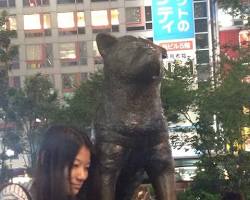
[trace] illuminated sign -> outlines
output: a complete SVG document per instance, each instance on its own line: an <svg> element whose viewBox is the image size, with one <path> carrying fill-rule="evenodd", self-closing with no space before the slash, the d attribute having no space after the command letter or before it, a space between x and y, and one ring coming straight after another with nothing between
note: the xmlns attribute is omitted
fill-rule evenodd
<svg viewBox="0 0 250 200"><path fill-rule="evenodd" d="M174 42L160 43L160 47L161 46L167 50L168 51L186 50L192 50L193 48L193 42L191 41L172 41Z"/></svg>
<svg viewBox="0 0 250 200"><path fill-rule="evenodd" d="M171 40L159 41L156 43L167 50L167 55L165 59L166 62L171 62L177 60L181 61L185 63L188 59L192 59L191 60L195 59L194 40L195 39L188 39L184 40Z"/></svg>
<svg viewBox="0 0 250 200"><path fill-rule="evenodd" d="M178 0L174 1L170 0L153 0L152 3L153 28L154 37L154 41L169 40L177 39L194 38L194 28L193 5L193 0Z"/></svg>

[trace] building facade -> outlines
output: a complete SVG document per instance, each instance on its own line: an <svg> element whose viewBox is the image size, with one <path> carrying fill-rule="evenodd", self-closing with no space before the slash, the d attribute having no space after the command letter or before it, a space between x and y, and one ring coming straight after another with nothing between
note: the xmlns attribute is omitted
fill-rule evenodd
<svg viewBox="0 0 250 200"><path fill-rule="evenodd" d="M13 30L17 30L17 37L12 39L12 44L18 46L19 52L13 62L12 68L9 73L10 79L10 84L15 87L21 87L26 77L34 74L40 72L48 76L53 82L55 87L63 97L70 94L73 90L81 81L86 79L90 73L95 71L102 66L102 61L97 49L95 41L96 34L99 32L109 32L116 36L121 36L127 34L153 39L153 29L151 6L152 2L149 0L0 0L0 10L7 10L10 15L9 20L9 28ZM212 41L210 3L208 0L195 0L192 2L194 10L195 38L195 45L198 80L203 81L211 76Z"/></svg>

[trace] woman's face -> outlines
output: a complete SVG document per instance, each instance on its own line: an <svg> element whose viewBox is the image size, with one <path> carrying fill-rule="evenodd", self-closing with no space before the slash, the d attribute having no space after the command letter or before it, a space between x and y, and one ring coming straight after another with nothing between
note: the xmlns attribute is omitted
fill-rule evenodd
<svg viewBox="0 0 250 200"><path fill-rule="evenodd" d="M84 183L88 176L88 171L90 164L90 153L89 149L84 146L82 146L79 151L75 158L72 168L70 172L70 181L69 179L70 191L71 195L76 196L79 191Z"/></svg>

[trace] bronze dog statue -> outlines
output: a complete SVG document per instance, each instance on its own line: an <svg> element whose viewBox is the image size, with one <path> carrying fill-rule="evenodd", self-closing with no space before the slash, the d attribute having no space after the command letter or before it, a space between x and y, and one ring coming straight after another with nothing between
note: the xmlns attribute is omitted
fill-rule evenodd
<svg viewBox="0 0 250 200"><path fill-rule="evenodd" d="M166 119L164 118L160 95L161 67L162 67L161 58L162 53L166 53L162 48L145 39L128 36L117 38L105 33L99 33L96 38L98 49L104 60L104 97L102 106L98 112L95 124L97 157L97 174L93 183L98 186L95 192L90 199L103 200L124 200L130 198L128 194L134 190L138 182L138 178L143 177L143 173L146 172L153 186L157 200L175 200L175 183L173 162L166 123Z"/></svg>

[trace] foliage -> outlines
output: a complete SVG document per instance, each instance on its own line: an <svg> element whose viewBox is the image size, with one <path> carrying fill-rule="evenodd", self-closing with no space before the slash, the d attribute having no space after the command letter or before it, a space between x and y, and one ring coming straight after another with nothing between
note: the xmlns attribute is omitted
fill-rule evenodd
<svg viewBox="0 0 250 200"><path fill-rule="evenodd" d="M35 75L30 77L25 80L24 87L23 89L11 89L8 94L8 108L6 114L7 119L12 122L16 123L17 130L20 130L19 135L22 148L22 153L27 154L28 158L27 165L32 168L35 162L35 158L37 150L37 143L39 140L39 136L42 130L47 126L51 119L53 114L58 110L59 103L57 100L57 93L54 91L52 83L44 76L40 74Z"/></svg>
<svg viewBox="0 0 250 200"><path fill-rule="evenodd" d="M250 127L250 115L243 112L243 107L250 108L250 84L246 82L246 78L250 73L250 66L249 51L245 49L239 49L239 59L235 60L230 60L225 57L221 56L222 66L227 66L227 70L222 70L219 78L217 78L219 84L215 85L211 83L204 84L197 91L197 96L195 100L197 107L198 121L195 125L197 133L192 139L194 148L201 152L202 156L198 165L197 175L194 181L193 190L198 188L208 192L215 191L219 192L228 191L233 191L242 193L245 197L250 195L248 189L250 185L250 159L249 161L250 153L244 150L245 142L250 136L242 131Z"/></svg>
<svg viewBox="0 0 250 200"><path fill-rule="evenodd" d="M53 121L62 123L70 124L78 127L81 129L85 129L91 126L95 118L96 112L102 102L103 96L103 80L104 78L102 70L90 75L88 80L82 83L75 91L73 97L69 99L65 99L66 104L56 113L55 113ZM175 114L178 113L185 115L188 119L188 110L192 107L193 95L194 90L190 90L193 86L194 81L192 72L191 68L182 67L176 62L172 67L173 71L163 70L163 75L161 95L164 108L165 108L168 119L175 122L179 120L179 116Z"/></svg>
<svg viewBox="0 0 250 200"><path fill-rule="evenodd" d="M249 22L250 11L249 6L249 2L244 4L243 3L241 0L218 0L219 6L219 7L223 8L226 12L234 16L239 16L243 18L248 19Z"/></svg>
<svg viewBox="0 0 250 200"><path fill-rule="evenodd" d="M163 76L161 88L161 97L165 113L167 117L168 121L174 122L178 122L180 119L180 114L184 115L186 119L191 120L188 113L193 107L194 98L195 94L195 90L193 90L194 84L194 77L193 72L191 66L185 65L181 65L178 61L174 61L176 62L168 65L169 69L163 69Z"/></svg>
<svg viewBox="0 0 250 200"><path fill-rule="evenodd" d="M220 193L222 187L224 183L225 185L224 173L223 169L219 167L218 166L215 159L213 157L211 158L204 155L200 157L200 161L197 164L197 174L192 185L192 190L195 191L203 190L210 193Z"/></svg>
<svg viewBox="0 0 250 200"><path fill-rule="evenodd" d="M19 132L15 129L7 129L5 134L4 135L4 139L3 137L2 142L7 149L10 149L14 151L16 156L17 155L20 154L23 150L23 148L20 142L21 140L21 133Z"/></svg>
<svg viewBox="0 0 250 200"><path fill-rule="evenodd" d="M1 163L1 170L0 179L0 183L5 183L9 180L10 176L10 172L8 167L5 162L3 163ZM6 158L1 158L1 160L4 160L8 158ZM3 156L3 155L4 154L0 155Z"/></svg>
<svg viewBox="0 0 250 200"><path fill-rule="evenodd" d="M77 126L80 128L90 127L95 117L96 112L98 108L102 102L103 94L103 80L104 76L102 71L98 71L90 76L89 80L81 83L80 87L76 89L72 98L66 100L66 104L55 116L54 120ZM191 72L190 68L180 67L177 62L176 65L171 67L175 70L171 72L164 70L164 77L162 81L162 87L161 94L163 105L170 120L175 121L179 119L176 113L184 114L188 117L188 111L193 98L192 94L193 90L188 90L188 88L193 87L193 76Z"/></svg>
<svg viewBox="0 0 250 200"><path fill-rule="evenodd" d="M7 104L7 94L9 86L8 85L8 70L10 69L11 61L12 57L16 55L17 51L16 47L11 45L11 39L10 39L15 33L16 35L15 31L8 30L6 27L7 27L8 19L7 20L8 15L6 11L2 11L4 12L1 12L0 21L0 86L1 84L0 91L0 109L4 110L6 108Z"/></svg>
<svg viewBox="0 0 250 200"><path fill-rule="evenodd" d="M250 153L244 150L246 139L249 139L249 133L243 133L244 129L250 128L250 115L248 110L248 114L243 112L243 107L250 109L250 84L246 81L246 77L250 75L250 61L249 48L238 48L239 59L231 60L221 54L221 67L220 74L216 74L216 84L211 80L199 84L198 88L193 87L192 76L191 72L188 67L184 68L176 63L172 67L176 70L166 71L162 86L162 98L164 107L169 121L177 122L180 114L192 123L195 128L196 135L184 141L190 143L201 155L200 160L197 164L197 175L189 193L185 193L186 198L194 199L203 192L211 194L215 193L220 194L226 191L233 191L241 193L246 197L250 196L249 188L250 186ZM194 111L197 115L197 119L193 121L189 119L188 112L190 110ZM178 141L178 137L173 140L177 144L184 145ZM205 199L206 197L200 198Z"/></svg>
<svg viewBox="0 0 250 200"><path fill-rule="evenodd" d="M85 129L86 127L90 127L94 119L96 111L97 111L98 107L102 101L103 83L103 72L100 71L93 74L91 74L90 78L86 82L82 82L80 86L75 90L74 95L71 99L66 99L66 106L63 107L56 115L54 119L56 121L58 121L77 126L81 129Z"/></svg>
<svg viewBox="0 0 250 200"><path fill-rule="evenodd" d="M7 99L9 87L8 70L10 69L12 57L16 55L17 51L17 48L11 45L11 40L9 39L17 33L15 32L7 29L8 18L8 14L6 11L2 11L0 15L0 120L6 123L6 110L8 106L8 97ZM1 152L0 158L1 162L0 165L1 169L0 174L0 181L4 181L8 178L7 167L5 161L7 160L6 153L6 149L5 144L2 139L2 143L0 146L2 147ZM6 130L5 127L2 131L4 136L6 133L7 128Z"/></svg>
<svg viewBox="0 0 250 200"><path fill-rule="evenodd" d="M202 190L195 192L190 189L178 194L177 199L180 200L219 200L221 199L220 194L210 193Z"/></svg>

